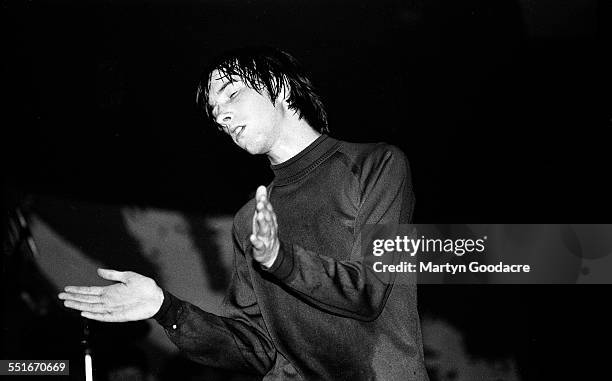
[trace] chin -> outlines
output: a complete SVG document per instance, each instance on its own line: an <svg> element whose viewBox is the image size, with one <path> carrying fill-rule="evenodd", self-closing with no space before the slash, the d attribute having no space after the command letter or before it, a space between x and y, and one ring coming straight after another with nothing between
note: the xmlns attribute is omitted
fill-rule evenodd
<svg viewBox="0 0 612 381"><path fill-rule="evenodd" d="M243 147L244 150L248 152L248 153L252 155L256 155L260 153L259 152L255 150L251 149L247 147Z"/></svg>
<svg viewBox="0 0 612 381"><path fill-rule="evenodd" d="M261 153L259 148L257 145L250 143L245 143L243 144L239 144L240 148L241 148L249 153L249 154L256 155Z"/></svg>
<svg viewBox="0 0 612 381"><path fill-rule="evenodd" d="M264 144L262 144L258 141L253 139L249 140L245 139L245 140L241 146L242 149L253 155L265 154L267 151L265 148Z"/></svg>

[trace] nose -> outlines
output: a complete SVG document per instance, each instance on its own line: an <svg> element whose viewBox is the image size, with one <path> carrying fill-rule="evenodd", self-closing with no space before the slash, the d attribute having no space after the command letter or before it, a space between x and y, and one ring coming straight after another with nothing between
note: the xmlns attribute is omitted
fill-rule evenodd
<svg viewBox="0 0 612 381"><path fill-rule="evenodd" d="M230 112L226 111L222 111L217 115L216 120L216 122L221 125L230 125L232 120L232 115Z"/></svg>

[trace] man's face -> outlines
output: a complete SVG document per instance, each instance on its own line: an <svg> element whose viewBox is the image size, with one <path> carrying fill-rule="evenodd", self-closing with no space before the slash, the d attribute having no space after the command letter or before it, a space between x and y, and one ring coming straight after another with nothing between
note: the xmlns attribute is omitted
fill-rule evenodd
<svg viewBox="0 0 612 381"><path fill-rule="evenodd" d="M209 97L208 102L212 109L212 117L225 133L231 136L235 143L252 154L264 154L269 152L277 141L280 134L280 123L283 114L280 106L276 108L269 98L259 93L242 82L240 78L236 76L229 78L222 75L219 71L214 70L209 85Z"/></svg>

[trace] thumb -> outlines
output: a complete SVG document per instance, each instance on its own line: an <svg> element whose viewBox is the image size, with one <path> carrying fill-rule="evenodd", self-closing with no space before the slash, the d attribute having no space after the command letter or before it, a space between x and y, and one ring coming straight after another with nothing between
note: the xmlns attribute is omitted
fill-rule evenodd
<svg viewBox="0 0 612 381"><path fill-rule="evenodd" d="M105 269L99 268L97 271L98 275L103 278L109 280L121 282L125 282L125 278L126 272L123 272L109 269Z"/></svg>

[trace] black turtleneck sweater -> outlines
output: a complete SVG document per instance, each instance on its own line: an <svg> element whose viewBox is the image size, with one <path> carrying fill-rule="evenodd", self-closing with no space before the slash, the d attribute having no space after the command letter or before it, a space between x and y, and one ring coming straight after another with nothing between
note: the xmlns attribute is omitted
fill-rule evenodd
<svg viewBox="0 0 612 381"><path fill-rule="evenodd" d="M207 365L260 374L267 380L422 380L426 379L414 283L366 281L369 271L362 263L359 240L360 232L365 224L394 224L410 222L414 201L408 164L401 150L386 144L356 144L344 142L323 135L296 156L281 164L272 166L275 178L268 188L270 200L277 216L280 245L278 256L270 269L265 269L253 260L249 238L255 206L254 200L243 206L234 218L233 235L235 251L233 277L225 302L225 316L216 316L178 299L166 291L163 305L154 318L165 328L171 340L192 359Z"/></svg>

